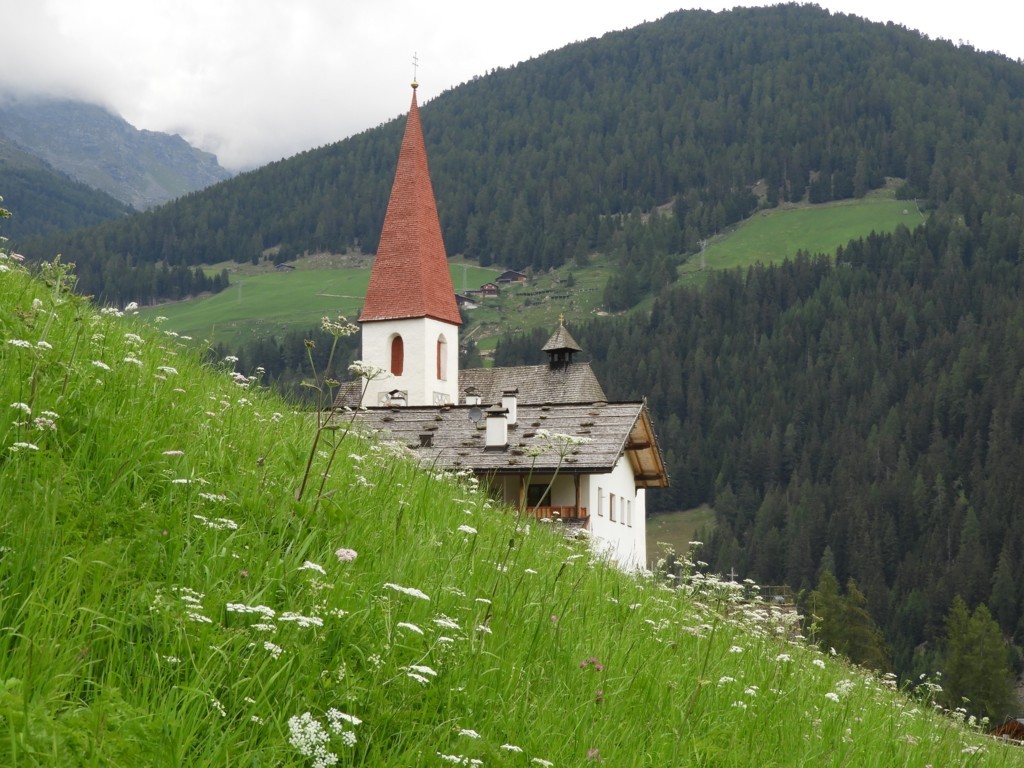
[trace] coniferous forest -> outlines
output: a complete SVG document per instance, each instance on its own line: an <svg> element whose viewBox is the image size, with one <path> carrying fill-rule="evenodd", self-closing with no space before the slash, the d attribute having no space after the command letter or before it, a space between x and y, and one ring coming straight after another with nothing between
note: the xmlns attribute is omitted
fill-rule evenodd
<svg viewBox="0 0 1024 768"><path fill-rule="evenodd" d="M448 251L491 263L545 270L605 250L623 267L605 297L616 310L654 292L651 312L593 321L574 330L612 399L649 398L674 486L649 498L652 509L679 509L711 503L718 522L699 554L714 569L793 587L823 599L837 590L882 630L884 663L904 676L930 671L954 628L994 624L1019 647L1024 644L1024 515L1024 239L1024 64L806 5L720 12L692 11L578 44L457 87L422 108L425 137ZM114 302L162 294L140 292L133 270L191 270L201 262L254 259L271 247L282 260L307 251L376 248L403 123L401 118L353 138L276 163L145 214L22 246L27 255L44 259L60 251L77 264L83 290ZM700 288L670 286L674 266L706 237L768 205L858 197L889 178L900 179L900 195L930 212L926 226L852 241L836 255L797 254L785 264L710 275ZM495 363L533 362L548 330L502 341ZM661 205L665 215L641 217Z"/></svg>

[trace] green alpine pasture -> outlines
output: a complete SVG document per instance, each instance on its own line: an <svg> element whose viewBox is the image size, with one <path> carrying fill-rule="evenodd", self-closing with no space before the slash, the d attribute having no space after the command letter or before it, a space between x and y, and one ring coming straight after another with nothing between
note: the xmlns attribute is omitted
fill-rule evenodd
<svg viewBox="0 0 1024 768"><path fill-rule="evenodd" d="M0 257L0 705L0 766L127 767L151 766L558 766L1024 766L1022 751L984 736L981 726L933 709L931 684L907 688L821 653L802 641L794 614L769 610L746 585L730 585L692 571L627 574L591 555L588 543L491 501L473 478L415 468L403 448L351 432L338 414L290 411L283 401L224 362L210 367L178 337L75 296L65 267L49 264L33 277L11 256Z"/></svg>
<svg viewBox="0 0 1024 768"><path fill-rule="evenodd" d="M148 318L165 317L164 326L178 333L214 343L219 342L229 347L240 340L271 336L283 337L288 331L318 327L323 316L335 318L339 315L354 319L362 306L370 276L370 267L342 268L323 268L315 261L309 266L301 264L289 272L270 269L253 270L235 267L236 272L231 275L229 288L215 295L143 309L140 314ZM499 271L454 262L450 267L453 284L459 287L464 283L474 287L495 278ZM219 271L223 265L219 265L211 271Z"/></svg>
<svg viewBox="0 0 1024 768"><path fill-rule="evenodd" d="M711 240L702 255L705 268L726 269L749 266L758 263L778 263L793 256L800 250L813 254L834 254L838 248L851 240L866 236L872 232L890 232L901 224L913 230L926 219L913 200L896 200L888 190L879 190L860 200L847 200L817 205L788 206L759 212L723 236ZM688 272L702 267L702 256L698 255L691 258L684 270Z"/></svg>

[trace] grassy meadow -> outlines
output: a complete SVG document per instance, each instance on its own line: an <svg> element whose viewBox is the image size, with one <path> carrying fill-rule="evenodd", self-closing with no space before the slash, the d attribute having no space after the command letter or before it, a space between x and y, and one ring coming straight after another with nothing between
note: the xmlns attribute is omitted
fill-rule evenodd
<svg viewBox="0 0 1024 768"><path fill-rule="evenodd" d="M748 219L726 234L710 241L703 254L703 267L713 269L727 269L761 263L778 263L793 256L797 251L832 254L840 246L872 232L889 232L902 224L912 229L925 221L914 201L896 200L889 191L881 190L862 199L841 201L818 205L789 206L763 211ZM684 274L702 267L702 256L696 255L684 269Z"/></svg>
<svg viewBox="0 0 1024 768"><path fill-rule="evenodd" d="M278 271L271 268L256 270L235 267L229 288L214 296L144 308L139 314L147 318L165 317L164 326L178 333L213 342L221 342L228 346L249 338L272 336L283 337L288 330L305 330L319 325L323 316L336 317L340 314L354 319L362 306L370 276L370 266L329 268L314 260L291 271ZM498 271L468 264L452 263L450 269L454 286L464 282L476 287L498 275ZM217 273L225 265L218 265L210 270Z"/></svg>
<svg viewBox="0 0 1024 768"><path fill-rule="evenodd" d="M179 337L77 298L62 267L50 265L34 278L11 255L0 256L0 517L0 766L43 766L539 766L1020 766L1024 752L983 736L978 726L933 709L929 684L901 692L891 678L871 674L806 646L788 614L774 614L745 594L750 585L728 585L689 570L672 583L649 573L627 574L593 557L587 545L491 501L470 477L417 470L401 448L358 435L327 415L290 412L281 400L225 363L207 367Z"/></svg>

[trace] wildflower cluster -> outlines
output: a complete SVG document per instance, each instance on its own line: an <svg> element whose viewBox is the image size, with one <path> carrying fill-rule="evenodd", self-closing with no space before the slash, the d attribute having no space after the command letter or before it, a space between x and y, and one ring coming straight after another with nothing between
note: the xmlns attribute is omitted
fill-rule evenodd
<svg viewBox="0 0 1024 768"><path fill-rule="evenodd" d="M331 707L326 714L326 726L308 711L290 718L288 722L289 742L302 756L312 758L314 768L324 768L337 764L339 760L337 753L330 751L329 747L333 747L332 737L336 735L343 746L352 748L357 742L357 737L354 729L347 726L358 726L363 722L359 719Z"/></svg>

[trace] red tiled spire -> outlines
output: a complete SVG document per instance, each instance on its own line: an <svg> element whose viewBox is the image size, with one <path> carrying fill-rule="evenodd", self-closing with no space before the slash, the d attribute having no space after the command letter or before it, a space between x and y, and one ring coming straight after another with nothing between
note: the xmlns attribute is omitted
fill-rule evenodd
<svg viewBox="0 0 1024 768"><path fill-rule="evenodd" d="M390 198L360 320L367 321L429 317L458 325L462 323L455 300L430 177L418 109L414 82L412 100Z"/></svg>

